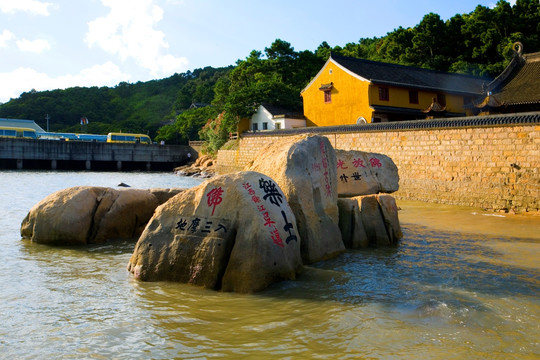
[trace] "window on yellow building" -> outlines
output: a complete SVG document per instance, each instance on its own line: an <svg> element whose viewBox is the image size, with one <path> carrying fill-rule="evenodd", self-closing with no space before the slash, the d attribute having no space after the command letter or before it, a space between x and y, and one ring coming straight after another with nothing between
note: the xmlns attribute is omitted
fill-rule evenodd
<svg viewBox="0 0 540 360"><path fill-rule="evenodd" d="M418 104L419 102L418 95L418 91L414 90L409 90L409 103L412 104Z"/></svg>
<svg viewBox="0 0 540 360"><path fill-rule="evenodd" d="M384 101L389 101L389 89L386 87L380 87L378 88L379 96L379 100Z"/></svg>
<svg viewBox="0 0 540 360"><path fill-rule="evenodd" d="M331 103L331 90L325 90L324 93L324 102L327 103Z"/></svg>
<svg viewBox="0 0 540 360"><path fill-rule="evenodd" d="M437 94L437 101L440 105L444 107L445 105L446 107L446 96L443 94Z"/></svg>

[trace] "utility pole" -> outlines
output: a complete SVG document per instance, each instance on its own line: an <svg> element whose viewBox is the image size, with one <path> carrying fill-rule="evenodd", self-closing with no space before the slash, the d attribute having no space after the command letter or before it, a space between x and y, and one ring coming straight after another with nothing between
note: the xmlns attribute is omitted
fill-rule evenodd
<svg viewBox="0 0 540 360"><path fill-rule="evenodd" d="M49 132L49 120L50 118L48 114L46 114L47 126L46 131Z"/></svg>

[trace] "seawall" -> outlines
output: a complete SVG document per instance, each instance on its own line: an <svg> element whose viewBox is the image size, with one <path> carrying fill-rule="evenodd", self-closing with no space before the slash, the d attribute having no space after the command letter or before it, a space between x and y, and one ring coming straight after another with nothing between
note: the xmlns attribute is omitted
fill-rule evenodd
<svg viewBox="0 0 540 360"><path fill-rule="evenodd" d="M185 164L188 160L187 153L193 151L191 147L183 145L167 145L116 143L77 141L67 141L32 139L6 138L0 138L0 169L41 169L64 170L129 171L133 170L162 171L170 171L180 165Z"/></svg>
<svg viewBox="0 0 540 360"><path fill-rule="evenodd" d="M218 151L218 171L222 173L241 170L253 160L260 148L274 141L276 137L297 135L304 133L316 133L327 137L336 149L382 153L390 156L398 167L400 178L400 190L393 195L398 198L476 207L492 210L523 212L538 212L540 208L540 111L535 113L511 114L439 120L430 120L321 128L311 128L251 133L246 133L240 138L238 150Z"/></svg>

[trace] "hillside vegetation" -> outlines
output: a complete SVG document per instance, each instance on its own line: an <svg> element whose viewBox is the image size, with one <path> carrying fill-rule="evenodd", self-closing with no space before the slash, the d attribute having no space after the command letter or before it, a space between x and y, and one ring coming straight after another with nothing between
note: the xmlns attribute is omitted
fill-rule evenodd
<svg viewBox="0 0 540 360"><path fill-rule="evenodd" d="M317 73L332 52L342 55L444 71L495 77L505 68L512 56L512 45L517 41L522 42L526 53L540 51L540 5L538 0L518 0L512 7L508 2L500 0L493 9L479 5L470 14L457 14L445 22L437 14L429 13L413 28L398 28L382 37L362 38L356 43L332 46L324 40L315 51L297 51L286 41L278 39L263 51L254 50L244 59L229 67L197 69L163 79L131 84L123 82L114 87L69 88L64 90L38 91L32 90L0 106L0 117L32 119L45 128L47 113L51 118L49 130L63 132L83 132L103 134L112 131L147 133L155 140L164 140L170 143L186 143L190 140L207 139L211 144L210 152L215 150L225 142L229 132L233 132L239 118L251 116L260 103L268 102L295 110L302 110L301 90ZM89 119L89 124L83 129L78 121L83 115ZM189 109L192 104L197 104L196 108Z"/></svg>

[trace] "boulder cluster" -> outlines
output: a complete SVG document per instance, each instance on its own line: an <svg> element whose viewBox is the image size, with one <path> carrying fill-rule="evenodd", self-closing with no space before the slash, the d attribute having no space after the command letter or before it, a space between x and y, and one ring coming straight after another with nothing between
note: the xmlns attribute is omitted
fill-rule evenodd
<svg viewBox="0 0 540 360"><path fill-rule="evenodd" d="M146 190L125 188L119 189L101 187L81 186L69 188L53 193L34 205L22 222L21 227L21 236L37 243L56 245L74 245L103 243L109 240L118 239L135 239L139 237L157 207L183 190L181 189L158 189Z"/></svg>
<svg viewBox="0 0 540 360"><path fill-rule="evenodd" d="M203 178L208 178L212 177L216 175L216 162L214 158L208 155L199 156L195 161L182 166L178 167L173 170L175 174L182 176L189 176Z"/></svg>
<svg viewBox="0 0 540 360"><path fill-rule="evenodd" d="M336 151L326 137L316 135L286 137L263 148L253 162L243 171L211 178L198 186L187 190L164 190L160 191L82 187L67 189L51 195L32 208L20 227L22 236L37 242L53 244L65 243L80 244L100 242L115 238L139 238L127 267L135 278L144 281L166 280L193 284L217 290L247 293L259 291L279 280L295 278L305 265L334 257L347 249L396 244L402 236L394 198L388 194L398 189L399 178L395 164L386 155L353 151Z"/></svg>

